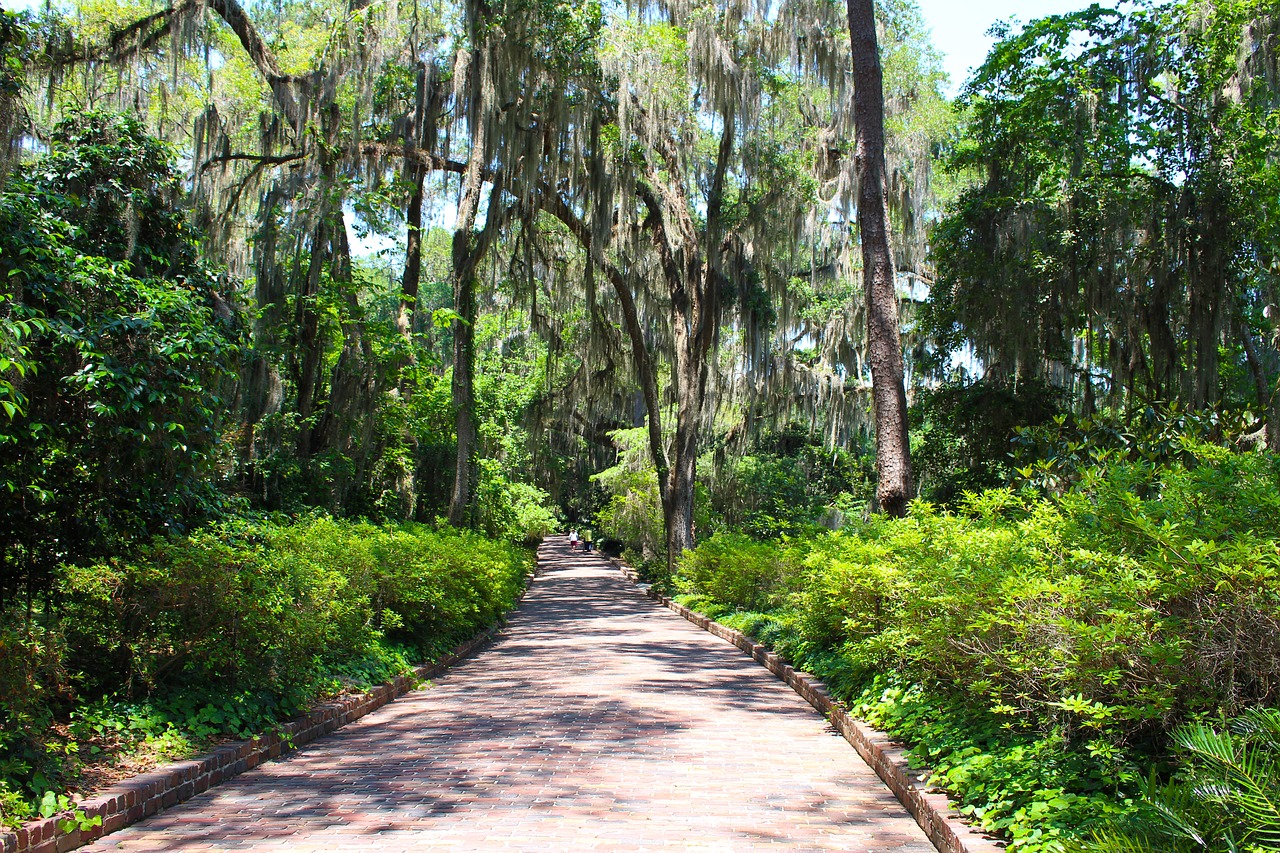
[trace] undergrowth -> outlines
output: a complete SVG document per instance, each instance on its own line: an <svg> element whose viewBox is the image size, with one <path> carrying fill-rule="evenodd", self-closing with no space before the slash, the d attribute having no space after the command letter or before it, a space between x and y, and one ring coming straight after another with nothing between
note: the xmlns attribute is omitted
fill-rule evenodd
<svg viewBox="0 0 1280 853"><path fill-rule="evenodd" d="M181 537L160 538L133 555L62 569L57 593L25 614L10 613L0 628L0 823L15 825L60 803L68 789L121 765L187 756L216 740L260 735L316 703L348 691L358 691L411 672L411 665L431 661L500 617L513 605L533 561L526 550L469 533L410 524L383 527L316 516L296 521L231 521Z"/></svg>
<svg viewBox="0 0 1280 853"><path fill-rule="evenodd" d="M1150 780L1178 779L1189 763L1178 739L1189 725L1223 731L1234 717L1280 702L1280 463L1276 457L1187 443L1185 464L1124 463L1087 471L1059 495L1001 489L968 496L954 514L918 502L907 519L875 517L837 532L761 544L735 535L716 535L683 558L674 581L683 602L770 645L797 665L820 676L854 712L909 744L915 760L932 769L931 783L948 790L977 825L1008 838L1012 850L1054 852L1120 825L1147 806Z"/></svg>

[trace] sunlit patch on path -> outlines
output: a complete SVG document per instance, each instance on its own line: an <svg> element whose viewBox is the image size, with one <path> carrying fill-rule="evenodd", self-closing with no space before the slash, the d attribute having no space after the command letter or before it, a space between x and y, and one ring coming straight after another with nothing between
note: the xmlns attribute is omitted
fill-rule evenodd
<svg viewBox="0 0 1280 853"><path fill-rule="evenodd" d="M934 850L906 812L846 743L801 698L736 649L644 598L596 555L570 554L565 539L556 537L540 550L541 572L497 643L436 682L277 762L266 764L179 806L97 842L88 850L176 850L405 851L693 849L735 851L763 848L924 853Z"/></svg>

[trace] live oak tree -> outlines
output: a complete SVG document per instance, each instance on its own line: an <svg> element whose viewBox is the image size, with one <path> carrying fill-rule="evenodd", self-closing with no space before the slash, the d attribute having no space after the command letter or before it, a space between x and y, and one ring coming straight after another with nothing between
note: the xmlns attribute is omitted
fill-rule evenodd
<svg viewBox="0 0 1280 853"><path fill-rule="evenodd" d="M979 175L934 235L941 282L929 307L932 326L948 348L971 343L993 380L1039 379L1068 392L1086 414L1098 407L1174 402L1196 409L1245 400L1267 414L1269 444L1280 445L1275 329L1263 314L1276 299L1276 219L1259 200L1277 191L1272 127L1277 117L1276 18L1268 3L1176 3L1117 11L1099 7L1033 22L999 42L967 88L972 138L956 148L954 163ZM1248 378L1233 386L1231 375Z"/></svg>

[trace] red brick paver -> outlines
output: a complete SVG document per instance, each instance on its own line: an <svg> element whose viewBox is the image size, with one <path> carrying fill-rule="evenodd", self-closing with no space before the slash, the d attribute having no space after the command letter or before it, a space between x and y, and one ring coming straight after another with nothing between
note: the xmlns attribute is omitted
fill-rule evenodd
<svg viewBox="0 0 1280 853"><path fill-rule="evenodd" d="M277 762L272 762L93 845L89 850L413 851L554 850L751 850L765 848L923 853L935 850L912 819L857 755L802 699L735 648L647 600L596 555L569 554L564 538L554 539L540 549L541 572L496 645L416 692Z"/></svg>

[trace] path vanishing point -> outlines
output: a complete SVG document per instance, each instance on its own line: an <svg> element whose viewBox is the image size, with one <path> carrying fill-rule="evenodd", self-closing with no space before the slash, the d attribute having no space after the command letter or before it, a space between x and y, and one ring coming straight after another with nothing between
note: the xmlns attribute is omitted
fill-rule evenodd
<svg viewBox="0 0 1280 853"><path fill-rule="evenodd" d="M86 848L93 851L294 851L304 853L427 851L836 850L852 853L931 853L935 850L906 811L846 742L800 697L742 652L647 599L597 554L570 553L565 537L554 537L539 549L539 575L495 643L432 683L281 759L268 763Z"/></svg>

